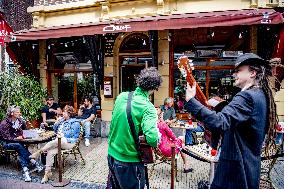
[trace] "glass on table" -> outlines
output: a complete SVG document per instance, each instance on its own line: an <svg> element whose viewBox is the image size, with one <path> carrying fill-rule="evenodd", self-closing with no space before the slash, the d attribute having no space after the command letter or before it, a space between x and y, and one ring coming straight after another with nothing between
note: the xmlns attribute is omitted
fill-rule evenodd
<svg viewBox="0 0 284 189"><path fill-rule="evenodd" d="M203 138L203 134L205 133L201 132L196 132L197 142L198 140L198 145L201 145L201 142Z"/></svg>

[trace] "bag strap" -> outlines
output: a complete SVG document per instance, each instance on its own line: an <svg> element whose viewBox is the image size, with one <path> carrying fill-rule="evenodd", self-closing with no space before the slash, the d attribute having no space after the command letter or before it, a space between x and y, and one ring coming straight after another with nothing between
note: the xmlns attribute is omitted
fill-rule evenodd
<svg viewBox="0 0 284 189"><path fill-rule="evenodd" d="M141 159L141 155L139 142L138 136L137 136L133 120L131 114L131 105L132 97L134 92L133 91L128 93L128 98L126 110L127 116L128 121L132 135L135 143L136 149L138 153L139 158Z"/></svg>

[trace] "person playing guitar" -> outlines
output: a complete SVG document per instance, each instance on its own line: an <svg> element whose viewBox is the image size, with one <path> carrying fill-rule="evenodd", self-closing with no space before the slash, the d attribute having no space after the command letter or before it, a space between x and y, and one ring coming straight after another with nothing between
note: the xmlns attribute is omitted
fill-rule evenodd
<svg viewBox="0 0 284 189"><path fill-rule="evenodd" d="M218 113L209 109L200 102L199 103L198 90L195 83L191 86L188 81L186 92L186 100L185 107L187 111L192 113L196 118L204 123L204 125L212 130L223 132L221 151L218 162L213 181L210 187L212 189L230 188L231 189L258 189L260 181L261 159L261 153L264 144L264 149L267 155L269 150L273 149L276 131L275 126L278 120L276 110L270 78L273 76L271 67L268 62L257 55L252 53L246 53L241 55L236 59L234 72L233 76L235 80L234 85L242 90L236 94L228 105L224 107L222 111ZM194 98L196 95L197 99Z"/></svg>

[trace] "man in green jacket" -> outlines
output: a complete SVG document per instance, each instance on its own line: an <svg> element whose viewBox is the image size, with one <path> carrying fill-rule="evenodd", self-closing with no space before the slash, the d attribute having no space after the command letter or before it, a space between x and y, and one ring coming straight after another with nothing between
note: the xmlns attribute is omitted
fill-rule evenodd
<svg viewBox="0 0 284 189"><path fill-rule="evenodd" d="M128 92L122 92L116 99L113 111L108 144L108 162L110 173L110 183L113 189L144 189L145 185L145 172L144 165L139 158L135 143L128 122L126 110L128 96ZM154 105L150 102L149 97L153 92L159 88L162 82L161 76L155 68L151 67L152 68L146 68L142 70L136 81L138 86L134 92L131 103L131 114L137 134L142 131L146 138L148 144L153 147L157 146L159 139L158 130L156 125L157 121L157 114Z"/></svg>

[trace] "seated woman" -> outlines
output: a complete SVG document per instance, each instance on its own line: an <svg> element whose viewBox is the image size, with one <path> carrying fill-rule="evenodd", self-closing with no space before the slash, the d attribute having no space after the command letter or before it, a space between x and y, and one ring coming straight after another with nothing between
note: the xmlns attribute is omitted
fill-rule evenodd
<svg viewBox="0 0 284 189"><path fill-rule="evenodd" d="M171 130L167 124L163 119L163 113L159 107L157 107L156 110L157 110L158 118L157 126L161 135L160 143L159 143L158 147L162 154L167 157L171 157L171 146L174 145L176 146L176 154L181 153L181 156L183 160L184 166L184 173L188 173L193 171L193 169L191 168L189 168L189 163L187 159L186 158L186 154L185 154L182 152L180 152L184 143L183 138L184 137L181 137L177 138Z"/></svg>
<svg viewBox="0 0 284 189"><path fill-rule="evenodd" d="M66 105L63 112L63 117L59 121L55 123L56 132L58 137L61 136L61 145L62 149L69 149L73 148L75 144L79 137L80 131L80 125L77 119L73 118L75 115L74 107ZM53 163L54 159L54 157L58 152L58 138L55 139L49 142L43 147L39 150L31 155L30 157L36 159L39 157L42 152L47 151L45 170L45 174L41 182L42 183L46 183L51 176L52 175L51 171L51 167Z"/></svg>

